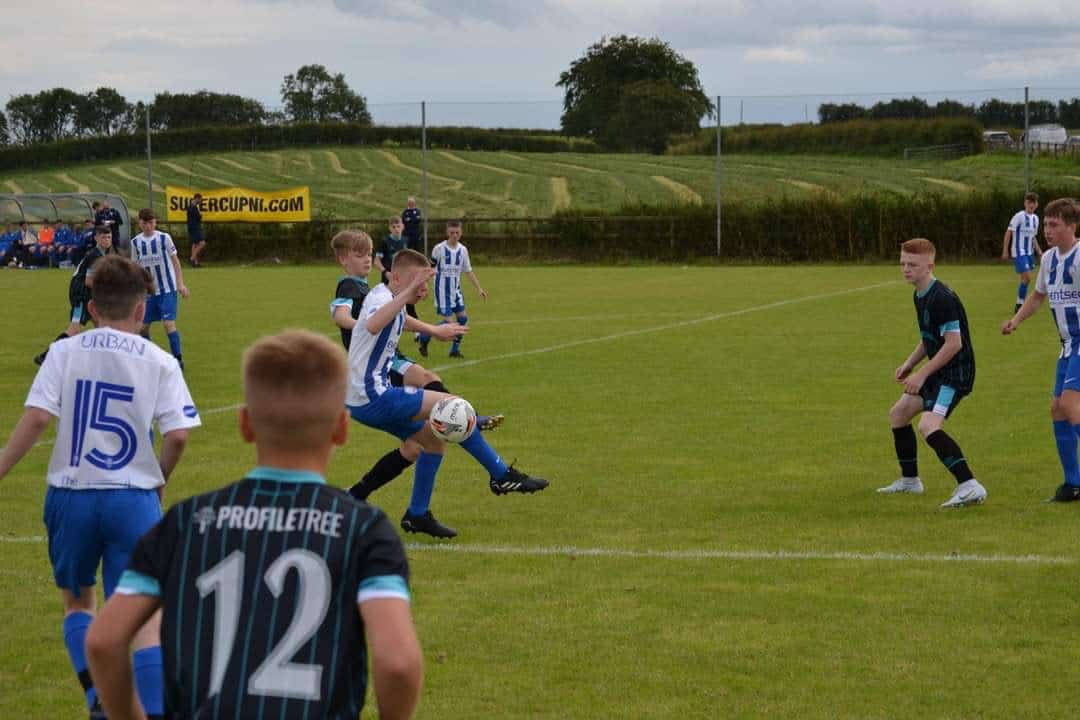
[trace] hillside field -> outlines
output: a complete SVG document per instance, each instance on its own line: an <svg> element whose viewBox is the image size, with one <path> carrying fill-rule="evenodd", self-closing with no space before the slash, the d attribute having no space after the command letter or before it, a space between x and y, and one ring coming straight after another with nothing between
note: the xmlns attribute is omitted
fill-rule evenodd
<svg viewBox="0 0 1080 720"><path fill-rule="evenodd" d="M716 163L713 157L486 152L432 150L428 152L429 217L543 217L563 208L611 212L630 204L712 203L716 196ZM155 206L162 207L164 184L174 184L203 189L237 185L260 190L310 185L316 215L353 219L382 217L401 211L408 195L421 195L421 151L397 148L313 147L275 151L215 153L153 158ZM1023 192L1023 159L1019 155L978 155L954 161L918 161L836 156L731 155L723 158L722 187L724 203L758 202L773 197L828 192L964 193L993 186ZM0 193L106 191L122 194L132 210L145 206L148 197L145 159L119 161L0 174ZM1034 183L1080 189L1080 164L1066 159L1034 158Z"/></svg>

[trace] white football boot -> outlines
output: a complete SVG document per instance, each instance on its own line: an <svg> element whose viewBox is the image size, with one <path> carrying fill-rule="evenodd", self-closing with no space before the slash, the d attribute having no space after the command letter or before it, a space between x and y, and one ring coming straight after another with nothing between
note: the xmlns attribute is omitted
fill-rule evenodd
<svg viewBox="0 0 1080 720"><path fill-rule="evenodd" d="M877 489L877 493L888 494L896 494L900 493L921 494L924 492L924 487L919 477L909 478L902 477L889 485Z"/></svg>
<svg viewBox="0 0 1080 720"><path fill-rule="evenodd" d="M987 490L975 478L969 480L959 484L952 495L948 500L941 504L941 508L956 508L983 503L987 496Z"/></svg>

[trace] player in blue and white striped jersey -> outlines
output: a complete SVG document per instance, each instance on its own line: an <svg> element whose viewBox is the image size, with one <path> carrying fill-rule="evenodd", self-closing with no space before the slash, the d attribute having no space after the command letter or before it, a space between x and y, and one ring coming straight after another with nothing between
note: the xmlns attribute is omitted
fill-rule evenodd
<svg viewBox="0 0 1080 720"><path fill-rule="evenodd" d="M56 416L57 434L48 470L44 517L55 584L62 591L64 607L63 636L72 666L83 686L88 707L94 708L97 694L84 656L84 641L96 608L95 582L100 564L106 598L112 595L137 541L161 518L160 490L180 459L189 429L201 424L177 361L137 333L142 321L148 279L145 271L127 258L111 255L96 261L93 295L88 308L98 328L53 344L28 394L24 415L0 456L0 479L25 455ZM149 717L162 717L161 657L156 619L138 631L135 656L137 683L141 701ZM155 421L163 436L159 456L155 456L149 433Z"/></svg>
<svg viewBox="0 0 1080 720"><path fill-rule="evenodd" d="M1002 326L1002 334L1011 334L1048 299L1059 333L1062 346L1057 364L1051 409L1055 439L1064 477L1063 483L1056 492L1052 500L1064 502L1080 500L1080 463L1077 450L1080 433L1080 251L1076 235L1080 222L1080 202L1066 198L1049 202L1044 213L1044 234L1049 248L1044 254L1034 292L1029 296L1016 314Z"/></svg>
<svg viewBox="0 0 1080 720"><path fill-rule="evenodd" d="M461 275L468 276L482 299L486 300L487 294L481 286L471 265L468 250L460 241L462 234L462 226L460 221L449 221L446 227L448 240L438 243L432 250L431 261L436 270L434 285L435 310L442 318L439 324L444 324L450 321L451 314L455 316L458 324L463 326L469 323L461 290ZM457 336L453 340L449 356L460 358L464 357L460 351L461 336ZM420 353L426 357L430 336L420 335Z"/></svg>
<svg viewBox="0 0 1080 720"><path fill-rule="evenodd" d="M1017 212L1010 221L1003 240L1002 260L1007 261L1012 258L1015 272L1020 276L1016 303L1014 311L1018 310L1025 300L1031 279L1031 272L1035 266L1034 254L1042 255L1042 251L1038 243L1039 218L1035 213L1038 206L1038 195L1029 191L1024 198L1024 210Z"/></svg>
<svg viewBox="0 0 1080 720"><path fill-rule="evenodd" d="M350 384L346 403L354 420L391 434L402 441L400 455L416 464L412 499L400 525L408 532L422 532L440 537L453 537L457 533L435 521L429 507L437 473L447 444L435 436L427 420L436 403L451 395L410 387L393 387L389 380L389 368L403 330L418 331L447 341L468 329L455 324L431 325L407 316L404 305L426 298L427 284L434 272L423 255L412 250L403 250L396 255L390 273L390 285L381 284L367 294L353 332L349 350ZM497 495L513 492L533 493L547 488L547 480L531 477L511 466L507 466L479 432L474 432L459 444L488 471L490 490Z"/></svg>
<svg viewBox="0 0 1080 720"><path fill-rule="evenodd" d="M177 294L186 298L191 294L183 281L182 271L176 248L170 235L156 230L156 217L151 209L143 209L138 213L142 233L132 238L133 258L150 272L154 281L154 291L147 297L146 310L141 333L145 338L150 338L150 324L160 320L165 327L171 352L184 369L180 336L176 324L178 309Z"/></svg>

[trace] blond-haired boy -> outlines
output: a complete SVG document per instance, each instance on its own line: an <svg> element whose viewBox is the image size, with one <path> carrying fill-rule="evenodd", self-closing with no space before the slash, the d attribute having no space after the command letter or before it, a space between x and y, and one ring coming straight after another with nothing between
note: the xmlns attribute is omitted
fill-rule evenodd
<svg viewBox="0 0 1080 720"><path fill-rule="evenodd" d="M124 655L134 629L145 618L161 607L167 706L171 717L229 716L246 717L354 717L361 711L367 683L368 647L380 717L407 718L415 708L422 680L422 658L409 607L408 566L401 540L383 513L324 482L333 449L347 440L347 418L344 408L347 372L344 353L328 339L307 331L291 331L259 340L243 355L244 406L239 413L240 435L254 445L257 465L242 481L177 504L140 542L114 596L92 626L86 647L109 719L142 718L131 694L131 670Z"/></svg>

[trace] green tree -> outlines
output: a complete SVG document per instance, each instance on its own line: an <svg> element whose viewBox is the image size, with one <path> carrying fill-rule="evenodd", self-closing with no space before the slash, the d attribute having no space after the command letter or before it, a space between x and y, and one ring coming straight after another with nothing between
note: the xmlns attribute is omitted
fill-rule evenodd
<svg viewBox="0 0 1080 720"><path fill-rule="evenodd" d="M27 94L12 97L6 105L11 131L16 141L22 144L29 144L41 142L50 142L67 138L75 134L77 109L81 99L78 94L65 88L53 88L33 95Z"/></svg>
<svg viewBox="0 0 1080 720"><path fill-rule="evenodd" d="M0 146L6 146L9 142L9 135L6 115L0 111Z"/></svg>
<svg viewBox="0 0 1080 720"><path fill-rule="evenodd" d="M620 35L592 45L583 56L573 61L568 69L562 73L556 86L564 88L564 112L560 121L565 134L591 137L612 149L655 149L657 133L663 133L665 143L670 135L696 128L703 116L712 116L714 107L702 89L695 66L677 53L667 44L655 38L647 39ZM679 95L678 112L663 112L665 124L650 121L646 146L638 144L643 138L624 134L628 128L626 113L633 107L652 103L659 96L673 98ZM618 113L619 132L609 128ZM629 88L633 88L632 97L623 102Z"/></svg>
<svg viewBox="0 0 1080 720"><path fill-rule="evenodd" d="M124 119L128 109L128 102L116 89L107 87L101 87L82 96L76 110L76 117L75 121L77 134L84 136L111 136L124 129Z"/></svg>
<svg viewBox="0 0 1080 720"><path fill-rule="evenodd" d="M665 81L642 81L625 86L617 107L598 137L601 144L610 147L625 147L644 150L656 154L663 154L673 133L691 133L699 128L696 100Z"/></svg>
<svg viewBox="0 0 1080 720"><path fill-rule="evenodd" d="M819 122L822 124L837 122L843 122L852 120L865 118L868 114L866 108L855 103L833 104L835 103L824 103L819 106L818 112Z"/></svg>
<svg viewBox="0 0 1080 720"><path fill-rule="evenodd" d="M266 114L265 108L256 100L232 94L224 94L201 90L195 93L160 93L156 95L150 109L150 121L153 128L160 129L173 129L215 125L246 125L261 124Z"/></svg>
<svg viewBox="0 0 1080 720"><path fill-rule="evenodd" d="M303 65L295 74L289 74L284 77L281 87L281 93L286 115L292 122L346 122L370 125L372 121L365 98L349 88L342 73L332 75L322 64Z"/></svg>

